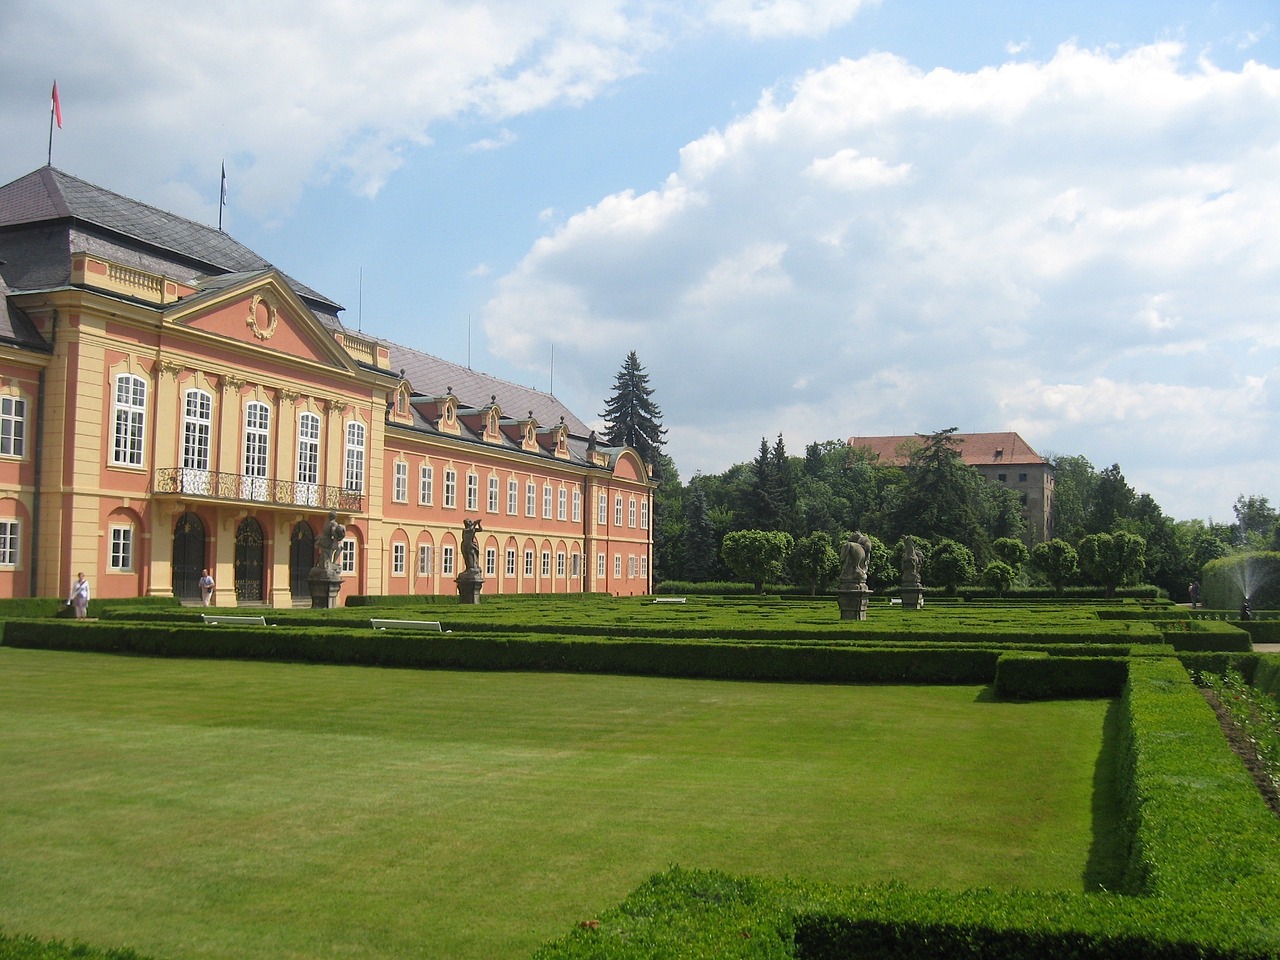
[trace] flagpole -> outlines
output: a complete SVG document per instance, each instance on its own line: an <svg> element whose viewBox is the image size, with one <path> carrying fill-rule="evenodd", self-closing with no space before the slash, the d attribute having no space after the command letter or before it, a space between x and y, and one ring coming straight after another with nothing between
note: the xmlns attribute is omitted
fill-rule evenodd
<svg viewBox="0 0 1280 960"><path fill-rule="evenodd" d="M60 105L56 79L53 84L51 95L51 107L47 159L47 163L51 168L52 164L52 147L55 118L59 129L62 124Z"/></svg>
<svg viewBox="0 0 1280 960"><path fill-rule="evenodd" d="M49 127L47 165L52 167L52 150L54 119L54 108L51 104Z"/></svg>

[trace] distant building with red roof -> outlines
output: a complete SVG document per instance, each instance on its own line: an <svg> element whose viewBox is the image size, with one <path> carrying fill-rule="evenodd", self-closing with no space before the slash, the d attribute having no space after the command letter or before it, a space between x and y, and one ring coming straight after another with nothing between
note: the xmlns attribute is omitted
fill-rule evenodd
<svg viewBox="0 0 1280 960"><path fill-rule="evenodd" d="M975 468L987 480L1013 490L1020 496L1026 525L1025 540L1030 546L1052 537L1051 512L1054 479L1052 467L1016 432L958 433L952 435L964 463ZM923 437L919 435L902 436L850 437L847 443L851 448L865 450L873 459L898 466L905 466L913 452L923 445Z"/></svg>

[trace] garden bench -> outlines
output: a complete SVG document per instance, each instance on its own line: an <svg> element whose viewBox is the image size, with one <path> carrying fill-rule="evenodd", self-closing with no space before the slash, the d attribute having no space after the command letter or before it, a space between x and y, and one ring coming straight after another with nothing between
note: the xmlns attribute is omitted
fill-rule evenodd
<svg viewBox="0 0 1280 960"><path fill-rule="evenodd" d="M655 597L652 602L655 603L680 603L682 604L686 602L687 598L683 597Z"/></svg>
<svg viewBox="0 0 1280 960"><path fill-rule="evenodd" d="M370 619L371 628L378 630L384 630L388 628L434 632L442 632L441 622L436 621L422 621L387 619Z"/></svg>
<svg viewBox="0 0 1280 960"><path fill-rule="evenodd" d="M261 615L254 616L234 615L216 615L202 614L202 620L205 624L214 625L225 624L266 626L265 617Z"/></svg>

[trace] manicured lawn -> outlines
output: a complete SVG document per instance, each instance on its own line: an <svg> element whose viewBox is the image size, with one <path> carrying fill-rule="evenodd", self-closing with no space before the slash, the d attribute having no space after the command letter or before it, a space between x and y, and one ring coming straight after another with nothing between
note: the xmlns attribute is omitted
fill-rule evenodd
<svg viewBox="0 0 1280 960"><path fill-rule="evenodd" d="M671 864L848 882L893 878L917 886L1079 889L1107 875L1103 848L1115 809L1097 768L1108 704L1097 700L1016 705L992 702L976 687L841 687L545 674L486 674L132 658L0 648L0 928L185 959L205 958L519 957L621 899L647 876Z"/></svg>

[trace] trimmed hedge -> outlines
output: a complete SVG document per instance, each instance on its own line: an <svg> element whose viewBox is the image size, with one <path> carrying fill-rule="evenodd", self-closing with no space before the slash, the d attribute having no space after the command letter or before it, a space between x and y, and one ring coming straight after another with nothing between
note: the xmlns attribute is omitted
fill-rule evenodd
<svg viewBox="0 0 1280 960"><path fill-rule="evenodd" d="M1280 609L1280 552L1260 551L1233 555L1211 561L1203 567L1201 595L1205 607L1239 611L1244 597L1243 583L1249 584L1253 589L1251 604L1254 609Z"/></svg>
<svg viewBox="0 0 1280 960"><path fill-rule="evenodd" d="M64 598L0 598L0 620L19 618L55 618L69 615L69 609ZM181 608L181 602L175 597L141 597L137 598L107 598L90 600L87 612L90 617L99 617L111 611L152 611L160 609Z"/></svg>
<svg viewBox="0 0 1280 960"><path fill-rule="evenodd" d="M1046 656L1028 652L1006 653L997 662L995 692L1001 699L1036 700L1105 697L1115 697L1121 692L1128 677L1128 659L1117 657L1066 658Z"/></svg>

